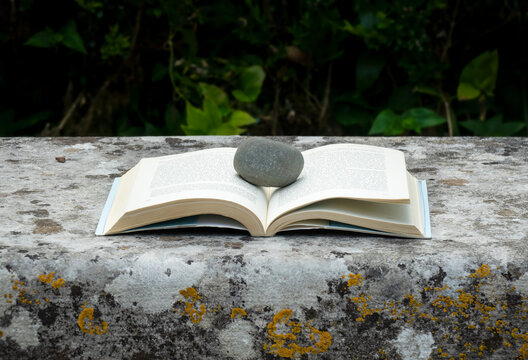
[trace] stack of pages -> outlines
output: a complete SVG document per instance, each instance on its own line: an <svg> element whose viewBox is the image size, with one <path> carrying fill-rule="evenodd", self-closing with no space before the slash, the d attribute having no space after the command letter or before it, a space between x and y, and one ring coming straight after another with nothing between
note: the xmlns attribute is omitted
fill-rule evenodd
<svg viewBox="0 0 528 360"><path fill-rule="evenodd" d="M349 144L335 144L312 149L303 152L305 166L300 176L294 183L282 188L257 187L244 180L234 171L233 160L236 148L218 148L161 157L143 159L122 177L115 179L96 230L96 235L107 235L136 231L191 227L220 227L248 230L252 236L272 236L281 231L307 229L330 229L354 231L400 237L431 238L431 232L426 184L407 173L404 155L401 151L373 146Z"/></svg>

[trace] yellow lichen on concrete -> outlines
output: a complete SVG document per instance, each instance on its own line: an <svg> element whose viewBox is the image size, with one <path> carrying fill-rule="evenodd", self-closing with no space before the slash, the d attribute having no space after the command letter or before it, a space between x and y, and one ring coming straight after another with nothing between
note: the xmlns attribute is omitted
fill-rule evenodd
<svg viewBox="0 0 528 360"><path fill-rule="evenodd" d="M57 289L62 286L66 283L64 279L60 278L56 280L52 283L52 287L55 289Z"/></svg>
<svg viewBox="0 0 528 360"><path fill-rule="evenodd" d="M523 343L519 350L519 358L525 360L523 359L528 359L528 343Z"/></svg>
<svg viewBox="0 0 528 360"><path fill-rule="evenodd" d="M38 291L34 289L29 289L25 287L25 283L22 281L14 279L14 275L12 275L10 280L12 284L12 290L18 292L16 299L19 303L25 304L29 304L40 305L44 300L37 298ZM50 284L54 289L58 289L66 284L65 280L61 278L57 278L54 282L55 272L48 273L44 273L37 276L41 283L46 284ZM5 293L4 297L7 303L13 303L13 294L9 293ZM49 298L45 298L45 302L49 302Z"/></svg>
<svg viewBox="0 0 528 360"><path fill-rule="evenodd" d="M94 326L93 322L94 316L94 308L88 308L83 305L83 310L80 314L78 318L78 325L82 332L92 335L101 335L106 333L108 327L108 323L104 321L100 321L101 327L97 325Z"/></svg>
<svg viewBox="0 0 528 360"><path fill-rule="evenodd" d="M528 332L522 334L518 328L514 328L511 332L511 337L517 342L522 340L522 344L518 350L519 356L518 358L523 360L528 359Z"/></svg>
<svg viewBox="0 0 528 360"><path fill-rule="evenodd" d="M20 303L25 304L32 304L33 302L32 298L28 296L28 292L26 288L24 287L25 283L23 282L24 281L14 280L12 275L11 281L12 285L12 290L14 291L18 291L17 299ZM6 302L8 303L12 303L12 295L10 292L7 296Z"/></svg>
<svg viewBox="0 0 528 360"><path fill-rule="evenodd" d="M456 348L457 344L463 344L464 335L471 331L473 336L489 336L482 333L486 331L500 337L504 347L511 348L516 345L518 349L518 355L517 360L528 359L528 335L512 325L527 319L528 306L526 297L522 297L520 303L513 304L509 303L508 297L516 288L505 283L501 294L496 292L490 295L486 292L495 282L504 283L502 277L497 277L490 270L490 266L484 263L466 277L472 280L458 289L445 283L435 286L427 286L417 294L405 294L404 298L398 301L386 301L381 308L373 307L371 297L366 291L358 292L349 299L357 305L356 309L359 315L356 319L357 322L365 322L368 316L377 313L383 316L389 315L392 320L410 323L417 321L430 321L439 324L447 330L438 341L446 345L442 347L438 346L435 350L436 354L435 358L464 359L472 353L476 356L485 357L498 350L496 346L490 347L485 340L475 344L465 342L466 351L449 354ZM362 278L359 274L351 274L349 283L346 287L362 285ZM435 330L431 330L431 334L435 334ZM343 274L342 279L347 278ZM464 279L460 275L459 280Z"/></svg>
<svg viewBox="0 0 528 360"><path fill-rule="evenodd" d="M38 279L43 283L47 283L48 284L52 283L55 273L56 272L52 272L48 274L45 273L38 275Z"/></svg>
<svg viewBox="0 0 528 360"><path fill-rule="evenodd" d="M293 358L305 354L318 354L327 351L332 342L330 333L326 331L321 331L312 326L310 322L306 322L304 325L300 322L290 321L292 313L292 309L285 309L274 315L273 320L267 325L268 333L268 338L273 342L264 344L263 349L280 357L287 358ZM303 329L309 330L309 337L313 344L309 346L302 346L296 343ZM280 331L279 327L286 331L285 333Z"/></svg>
<svg viewBox="0 0 528 360"><path fill-rule="evenodd" d="M368 301L372 300L370 296L365 297L365 296L366 295L362 294L361 295L354 297L349 298L356 304L357 304L357 310L361 315L361 317L356 318L357 323L358 322L364 322L366 316L381 312L384 309L378 308L369 308L368 305L367 301Z"/></svg>
<svg viewBox="0 0 528 360"><path fill-rule="evenodd" d="M233 308L231 314L231 318L233 319L237 317L239 317L246 316L247 314L245 310L241 308Z"/></svg>
<svg viewBox="0 0 528 360"><path fill-rule="evenodd" d="M204 304L202 304L196 309L194 306L197 301L201 300L201 297L194 288L190 287L189 288L180 290L180 294L185 297L185 312L181 315L188 315L192 323L199 323L202 319L203 315L207 312Z"/></svg>
<svg viewBox="0 0 528 360"><path fill-rule="evenodd" d="M378 350L378 352L380 355L382 360L388 360L387 354L386 353L384 349L385 348L382 348Z"/></svg>
<svg viewBox="0 0 528 360"><path fill-rule="evenodd" d="M361 274L351 274L353 273L349 274L348 275L347 287L356 286L361 286L363 282L363 278ZM345 278L345 274L341 277L344 279Z"/></svg>
<svg viewBox="0 0 528 360"><path fill-rule="evenodd" d="M414 319L415 316L418 312L423 303L418 300L417 299L415 295L408 294L407 293L403 299L408 301L408 305L407 305L410 309L410 316Z"/></svg>
<svg viewBox="0 0 528 360"><path fill-rule="evenodd" d="M483 278L490 275L490 268L488 265L484 264L483 263L475 272L475 273L470 274L469 277L474 278Z"/></svg>
<svg viewBox="0 0 528 360"><path fill-rule="evenodd" d="M47 284L51 284L54 289L57 289L62 286L66 283L64 279L62 278L57 279L53 281L55 274L55 272L51 272L48 274L45 273L38 275L38 279L43 283Z"/></svg>

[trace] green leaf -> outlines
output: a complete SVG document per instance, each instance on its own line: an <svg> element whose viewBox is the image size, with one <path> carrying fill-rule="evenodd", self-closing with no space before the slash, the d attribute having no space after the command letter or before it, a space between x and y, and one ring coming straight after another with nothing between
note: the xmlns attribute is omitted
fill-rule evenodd
<svg viewBox="0 0 528 360"><path fill-rule="evenodd" d="M495 116L484 121L476 120L470 120L459 122L463 127L471 131L474 135L479 136L511 136L515 134L524 128L525 124L521 122L509 122L503 123L502 117L500 114Z"/></svg>
<svg viewBox="0 0 528 360"><path fill-rule="evenodd" d="M25 42L25 45L33 46L36 47L49 48L54 46L63 40L63 35L52 30L47 26L46 29L42 31L37 33Z"/></svg>
<svg viewBox="0 0 528 360"><path fill-rule="evenodd" d="M233 89L232 94L238 101L245 102L252 102L251 97L249 97L246 93L241 90L234 90Z"/></svg>
<svg viewBox="0 0 528 360"><path fill-rule="evenodd" d="M166 108L164 117L165 123L165 127L169 133L169 134L174 135L181 134L181 125L184 120L182 115L180 111L175 107L173 103L169 103Z"/></svg>
<svg viewBox="0 0 528 360"><path fill-rule="evenodd" d="M0 110L0 124L2 124L2 126L0 126L0 136L11 136L14 132L12 129L15 116L15 112L14 109L8 109L6 110Z"/></svg>
<svg viewBox="0 0 528 360"><path fill-rule="evenodd" d="M190 135L206 135L215 134L215 130L223 125L222 122L222 116L216 104L210 99L204 99L203 106L203 110L196 108L190 103L186 101L186 117L187 125L182 125L181 127L185 134Z"/></svg>
<svg viewBox="0 0 528 360"><path fill-rule="evenodd" d="M158 62L156 62L153 67L152 72L151 78L152 82L156 82L161 80L167 75L169 71L168 66L162 64Z"/></svg>
<svg viewBox="0 0 528 360"><path fill-rule="evenodd" d="M109 28L109 33L104 36L105 42L100 49L102 59L106 60L114 56L124 56L130 47L130 37L123 34L119 32L119 25L115 24Z"/></svg>
<svg viewBox="0 0 528 360"><path fill-rule="evenodd" d="M204 134L207 134L207 130L211 128L209 125L209 121L207 117L203 111L193 106L190 102L186 102L186 119L187 125L182 125L182 128L187 135L185 128L203 131Z"/></svg>
<svg viewBox="0 0 528 360"><path fill-rule="evenodd" d="M40 111L26 118L20 119L16 121L15 126L15 131L23 130L29 128L50 118L53 114L51 111Z"/></svg>
<svg viewBox="0 0 528 360"><path fill-rule="evenodd" d="M263 82L265 78L265 73L261 66L255 65L256 66L251 66L244 69L239 76L237 89L232 92L233 96L238 100L242 102L251 102L255 101L258 97L260 93Z"/></svg>
<svg viewBox="0 0 528 360"><path fill-rule="evenodd" d="M196 129L185 125L181 125L181 127L185 135L192 135L190 136L197 135L211 135L205 131L201 129Z"/></svg>
<svg viewBox="0 0 528 360"><path fill-rule="evenodd" d="M345 18L344 23L343 27L342 25L342 30L349 32L354 33L356 32L356 28L347 20Z"/></svg>
<svg viewBox="0 0 528 360"><path fill-rule="evenodd" d="M406 111L401 115L396 114L390 109L384 110L378 114L369 132L369 135L379 134L388 135L400 135L406 131L413 131L420 134L422 128L438 125L446 122L446 119L437 114L432 110L425 108L413 108Z"/></svg>
<svg viewBox="0 0 528 360"><path fill-rule="evenodd" d="M359 126L363 126L371 122L372 116L369 112L362 109L346 107L344 107L341 111L337 112L336 117L336 121L340 124L346 127Z"/></svg>
<svg viewBox="0 0 528 360"><path fill-rule="evenodd" d="M480 90L476 88L472 85L468 83L459 83L457 90L457 96L458 100L462 101L475 99L476 98L480 96Z"/></svg>
<svg viewBox="0 0 528 360"><path fill-rule="evenodd" d="M354 92L346 92L341 94L337 96L333 99L333 102L338 103L350 103L355 105L358 107L368 110L375 110L376 108L368 103L366 99L363 97L361 93L357 91L352 91Z"/></svg>
<svg viewBox="0 0 528 360"><path fill-rule="evenodd" d="M120 136L143 136L145 128L142 126L143 127L133 125L129 122L129 118L123 114L123 115L118 118L117 121L117 135Z"/></svg>
<svg viewBox="0 0 528 360"><path fill-rule="evenodd" d="M149 122L145 122L144 124L145 128L145 136L159 136L163 134L163 133L160 128Z"/></svg>
<svg viewBox="0 0 528 360"><path fill-rule="evenodd" d="M79 6L88 11L93 12L98 8L102 7L103 5L100 1L86 0L75 0L75 1Z"/></svg>
<svg viewBox="0 0 528 360"><path fill-rule="evenodd" d="M363 91L371 87L373 83L377 80L381 72L385 65L385 59L381 56L373 56L366 53L362 53L358 58L356 66L356 87L359 91Z"/></svg>
<svg viewBox="0 0 528 360"><path fill-rule="evenodd" d="M419 134L421 133L421 129L417 119L413 117L408 117L402 116L402 118L399 122L395 123L391 129L385 134L388 135L398 135L402 134L405 130L412 130Z"/></svg>
<svg viewBox="0 0 528 360"><path fill-rule="evenodd" d="M214 101L208 98L203 100L204 113L207 119L207 129L213 129L218 128L222 123L222 115L218 107Z"/></svg>
<svg viewBox="0 0 528 360"><path fill-rule="evenodd" d="M510 136L514 135L524 128L527 124L520 122L508 122L502 124L501 131L497 136Z"/></svg>
<svg viewBox="0 0 528 360"><path fill-rule="evenodd" d="M399 116L389 109L386 109L381 112L378 115L375 119L373 124L368 134L371 135L379 134L383 134L390 130L394 123L400 120L400 116Z"/></svg>
<svg viewBox="0 0 528 360"><path fill-rule="evenodd" d="M380 21L380 19L375 11L364 11L359 13L359 19L360 25L364 28L368 30L373 29Z"/></svg>
<svg viewBox="0 0 528 360"><path fill-rule="evenodd" d="M19 119L15 119L15 113L13 109L9 109L4 111L0 112L0 124L3 124L0 127L0 136L11 136L15 135L19 131L28 129L50 118L54 114L50 111L42 111L35 113L30 116L26 118Z"/></svg>
<svg viewBox="0 0 528 360"><path fill-rule="evenodd" d="M431 87L424 85L416 85L413 90L418 93L426 94L434 96L441 97L441 95L439 91Z"/></svg>
<svg viewBox="0 0 528 360"><path fill-rule="evenodd" d="M460 124L463 127L473 132L475 135L480 136L484 136L488 132L487 131L485 123L478 120L468 120L464 121L461 121Z"/></svg>
<svg viewBox="0 0 528 360"><path fill-rule="evenodd" d="M220 88L214 85L203 83L199 83L199 88L201 92L205 99L209 99L213 101L218 107L220 111L222 116L224 116L228 114L230 110L229 106L229 102L227 94Z"/></svg>
<svg viewBox="0 0 528 360"><path fill-rule="evenodd" d="M491 51L493 52L486 51L468 63L463 70L460 77L459 84L457 92L459 100L473 99L478 97L474 95L476 91L483 93L488 96L493 96L493 92L495 88L497 76L499 59L497 50Z"/></svg>
<svg viewBox="0 0 528 360"><path fill-rule="evenodd" d="M75 20L71 20L62 28L61 32L63 36L63 44L68 47L74 50L82 53L87 54L84 44L83 40L77 31Z"/></svg>
<svg viewBox="0 0 528 360"><path fill-rule="evenodd" d="M237 135L241 134L246 131L245 129L241 129L233 126L231 124L225 123L213 130L213 135Z"/></svg>
<svg viewBox="0 0 528 360"><path fill-rule="evenodd" d="M256 123L256 120L248 113L244 111L238 110L234 110L231 114L227 122L229 124L233 126L234 127L238 127L250 125Z"/></svg>
<svg viewBox="0 0 528 360"><path fill-rule="evenodd" d="M447 122L447 120L432 110L425 108L412 108L403 113L403 117L410 117L415 118L420 128L424 128L439 125Z"/></svg>

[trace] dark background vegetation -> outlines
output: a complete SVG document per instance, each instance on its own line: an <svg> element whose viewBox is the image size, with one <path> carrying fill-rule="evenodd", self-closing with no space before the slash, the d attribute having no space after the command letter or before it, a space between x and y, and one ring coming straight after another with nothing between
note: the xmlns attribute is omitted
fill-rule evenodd
<svg viewBox="0 0 528 360"><path fill-rule="evenodd" d="M415 0L375 1L213 0L209 1L89 0L3 0L0 4L0 136L35 135L119 135L236 134L244 132L253 135L473 135L494 136L527 135L528 116L527 47L528 2L520 0Z"/></svg>

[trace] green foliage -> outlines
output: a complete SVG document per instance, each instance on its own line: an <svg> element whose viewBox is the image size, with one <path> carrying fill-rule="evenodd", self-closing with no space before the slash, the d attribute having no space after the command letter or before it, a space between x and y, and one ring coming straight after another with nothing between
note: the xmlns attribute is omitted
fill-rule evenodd
<svg viewBox="0 0 528 360"><path fill-rule="evenodd" d="M229 101L227 94L220 88L214 85L203 83L199 83L198 85L202 94L204 97L204 99L209 99L213 101L217 106L221 116L226 116L230 112Z"/></svg>
<svg viewBox="0 0 528 360"><path fill-rule="evenodd" d="M47 26L45 30L37 33L27 40L25 44L31 46L45 48L51 48L61 43L67 47L84 54L88 54L87 53L83 40L77 31L75 20L70 20L61 30L60 32L56 32Z"/></svg>
<svg viewBox="0 0 528 360"><path fill-rule="evenodd" d="M0 137L19 135L22 131L26 130L26 131L35 126L44 122L44 121L49 119L53 114L49 111L41 111L33 114L28 117L24 118L16 118L14 109L9 109L2 111L0 109L0 124L3 124L0 128Z"/></svg>
<svg viewBox="0 0 528 360"><path fill-rule="evenodd" d="M291 22L288 27L288 32L293 38L290 43L310 55L305 59L297 59L302 63L308 66L312 64L323 65L331 61L340 57L344 53L343 42L346 38L347 34L342 31L342 24L343 18L337 6L339 2L335 0L328 0L324 1L303 1L299 3L298 14L295 14Z"/></svg>
<svg viewBox="0 0 528 360"><path fill-rule="evenodd" d="M228 96L226 92L218 86L202 82L196 84L203 98L202 110L191 105L190 101L186 101L186 117L187 125L180 126L186 135L237 135L247 131L244 126L253 124L257 121L245 111L232 109L230 105ZM249 103L255 101L260 93L265 77L265 73L261 66L255 65L235 70L239 73L236 83L236 88L231 92L236 100L243 103Z"/></svg>
<svg viewBox="0 0 528 360"><path fill-rule="evenodd" d="M6 135L83 135L238 134L250 130L252 135L447 135L528 135L528 84L520 77L524 42L520 30L525 24L526 5L521 2L477 0L470 3L443 0L367 1L265 1L247 0L237 3L227 0L120 0L109 2L98 0L76 0L64 3L60 12L45 2L21 0L0 7L9 16L10 26L0 32L0 104L1 116L0 133Z"/></svg>
<svg viewBox="0 0 528 360"><path fill-rule="evenodd" d="M37 47L48 48L53 47L60 43L63 39L63 35L54 31L47 26L46 29L42 31L37 33L27 40L25 44L31 46Z"/></svg>
<svg viewBox="0 0 528 360"><path fill-rule="evenodd" d="M204 83L200 83L199 87L204 98L203 102L202 109L196 108L188 101L186 103L186 117L187 125L181 125L182 129L186 135L236 135L244 133L247 129L242 127L253 124L257 121L251 115L244 111L232 109L229 104L229 100L227 94L220 88L214 85ZM251 67L250 69L258 68L262 71L261 67ZM259 87L258 89L257 93L261 91Z"/></svg>
<svg viewBox="0 0 528 360"><path fill-rule="evenodd" d="M493 96L493 92L495 88L497 76L499 60L498 55L498 51L494 50L493 52L486 51L466 65L461 73L457 93L458 99L462 101L476 99L482 95L487 96Z"/></svg>
<svg viewBox="0 0 528 360"><path fill-rule="evenodd" d="M438 78L443 67L434 60L435 56L433 46L435 39L428 29L435 15L446 8L446 1L413 1L407 2L382 1L373 2L364 0L354 2L354 9L357 14L354 20L343 19L343 30L363 39L368 48L377 52L386 49L390 49L391 53L396 57L398 66L405 70L412 82L419 81L428 82L432 79Z"/></svg>
<svg viewBox="0 0 528 360"><path fill-rule="evenodd" d="M511 136L516 134L524 128L525 128L526 124L521 122L510 122L504 123L501 115L497 115L484 122L479 120L471 120L461 121L460 125L469 130L476 136Z"/></svg>
<svg viewBox="0 0 528 360"><path fill-rule="evenodd" d="M238 81L238 88L232 91L233 96L238 100L242 102L251 102L255 101L260 93L265 78L265 74L261 66L255 65L242 69Z"/></svg>
<svg viewBox="0 0 528 360"><path fill-rule="evenodd" d="M103 5L101 1L91 0L75 0L76 3L82 8L90 12L94 12L98 9L103 7Z"/></svg>
<svg viewBox="0 0 528 360"><path fill-rule="evenodd" d="M82 53L87 54L86 48L85 48L83 40L77 31L76 23L72 20L70 20L61 31L63 37L62 41L64 45L74 50Z"/></svg>
<svg viewBox="0 0 528 360"><path fill-rule="evenodd" d="M363 91L371 87L378 78L385 65L385 61L383 57L379 55L373 55L363 52L358 56L355 72L356 70L356 87L359 91Z"/></svg>
<svg viewBox="0 0 528 360"><path fill-rule="evenodd" d="M445 118L426 108L411 108L400 115L395 113L389 109L383 110L376 118L369 132L369 135L375 135L379 134L386 135L401 135L408 131L413 131L420 134L422 128L426 128L443 124L447 121Z"/></svg>
<svg viewBox="0 0 528 360"><path fill-rule="evenodd" d="M119 24L114 24L116 25L111 26L108 33L104 37L105 41L100 50L102 59L105 60L115 56L124 56L130 47L130 37L123 34L119 32Z"/></svg>
<svg viewBox="0 0 528 360"><path fill-rule="evenodd" d="M182 125L182 129L186 135L237 135L247 131L241 127L255 123L255 119L246 112L239 110L230 111L227 116L222 117L221 112L217 104L212 99L204 99L203 106L203 110L196 108L188 102L186 104L186 113L187 125Z"/></svg>
<svg viewBox="0 0 528 360"><path fill-rule="evenodd" d="M498 50L485 52L469 62L462 71L457 90L457 97L459 101L478 100L479 106L479 119L461 121L460 125L477 136L511 136L516 134L526 127L526 123L514 121L504 122L502 114L498 114L486 120L487 109L486 98L494 95L496 84L499 62Z"/></svg>

